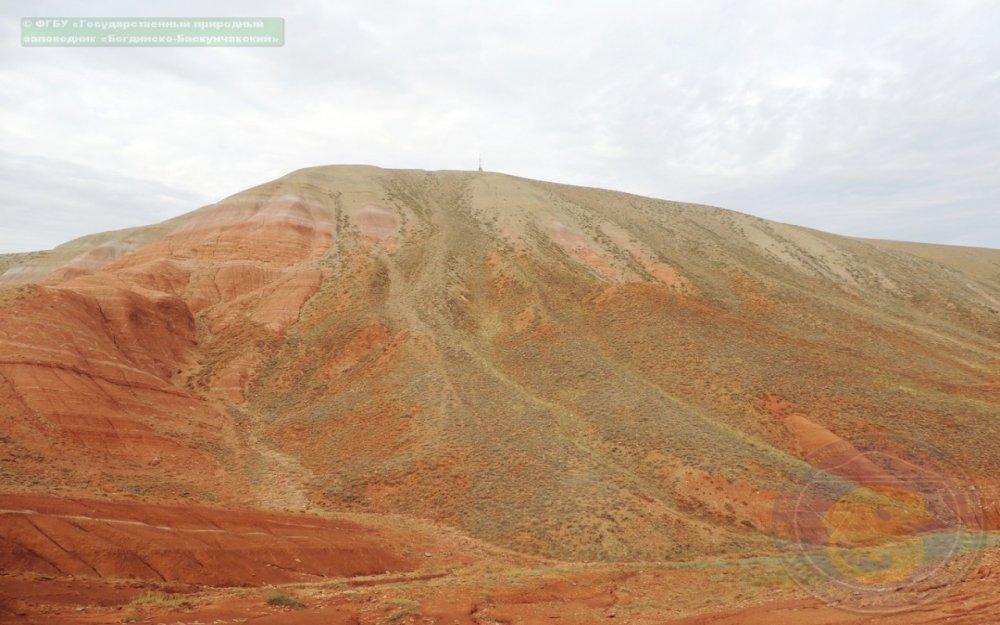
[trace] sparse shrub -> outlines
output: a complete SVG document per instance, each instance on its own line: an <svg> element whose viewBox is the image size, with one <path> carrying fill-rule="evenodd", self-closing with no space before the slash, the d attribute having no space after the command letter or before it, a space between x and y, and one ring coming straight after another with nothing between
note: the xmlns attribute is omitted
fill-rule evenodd
<svg viewBox="0 0 1000 625"><path fill-rule="evenodd" d="M394 611L390 614L389 619L392 622L400 620L408 616L414 615L418 611L419 603L415 601L407 599L394 599L389 602L395 607Z"/></svg>
<svg viewBox="0 0 1000 625"><path fill-rule="evenodd" d="M193 605L190 600L180 597L174 597L163 593L147 591L137 597L129 603L133 606L154 606L181 609L191 609Z"/></svg>
<svg viewBox="0 0 1000 625"><path fill-rule="evenodd" d="M623 605L623 607L633 610L643 610L657 608L660 606L655 600L647 599Z"/></svg>
<svg viewBox="0 0 1000 625"><path fill-rule="evenodd" d="M271 592L266 599L267 604L278 607L287 607L295 609L301 609L306 607L306 604L292 596L276 590Z"/></svg>

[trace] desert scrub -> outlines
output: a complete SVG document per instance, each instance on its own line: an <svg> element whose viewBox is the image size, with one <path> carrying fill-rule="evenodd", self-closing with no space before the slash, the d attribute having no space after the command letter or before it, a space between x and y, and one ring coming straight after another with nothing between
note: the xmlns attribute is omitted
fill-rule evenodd
<svg viewBox="0 0 1000 625"><path fill-rule="evenodd" d="M144 592L130 602L130 606L152 606L182 609L189 609L193 607L191 601L181 597L174 597L163 593L155 592Z"/></svg>
<svg viewBox="0 0 1000 625"><path fill-rule="evenodd" d="M389 602L393 608L391 613L388 618L390 622L394 622L415 614L418 612L419 602L408 599L394 599Z"/></svg>
<svg viewBox="0 0 1000 625"><path fill-rule="evenodd" d="M644 600L638 601L621 605L623 608L631 610L643 610L659 608L659 604L655 601L651 599Z"/></svg>
<svg viewBox="0 0 1000 625"><path fill-rule="evenodd" d="M271 592L266 598L266 602L268 605L280 607L287 607L297 609L301 609L306 607L306 604L292 596L276 590Z"/></svg>

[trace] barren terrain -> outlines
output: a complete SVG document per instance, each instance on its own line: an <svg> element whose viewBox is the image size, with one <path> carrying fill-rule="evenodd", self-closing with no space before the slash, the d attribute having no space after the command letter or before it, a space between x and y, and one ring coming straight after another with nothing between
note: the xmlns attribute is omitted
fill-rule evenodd
<svg viewBox="0 0 1000 625"><path fill-rule="evenodd" d="M304 169L159 225L85 237L46 252L0 256L0 617L14 622L505 623L571 622L684 623L866 623L871 616L831 606L799 585L781 556L793 546L854 550L962 529L979 538L974 548L921 551L918 560L956 569L946 595L924 602L936 581L906 576L907 610L877 617L884 623L988 623L997 610L1000 493L1000 250L853 239L714 208L481 172L386 170L363 165ZM941 480L968 500L936 502L927 477ZM808 516L781 505L789 493L807 492Z"/></svg>

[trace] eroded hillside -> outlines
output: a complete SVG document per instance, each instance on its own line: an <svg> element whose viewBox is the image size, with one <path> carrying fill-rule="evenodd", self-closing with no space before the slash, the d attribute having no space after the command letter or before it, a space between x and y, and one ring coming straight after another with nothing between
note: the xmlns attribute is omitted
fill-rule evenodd
<svg viewBox="0 0 1000 625"><path fill-rule="evenodd" d="M997 440L1000 357L1000 251L863 241L780 224L720 209L483 173L386 170L358 165L305 169L160 225L81 239L42 255L7 261L0 288L0 479L5 490L249 505L280 509L344 509L424 516L516 550L575 560L659 560L696 554L759 551L771 544L773 500L809 468L804 460L820 446L865 434L929 445L956 462L983 493L986 524L1000 523L996 495L1000 450L981 441Z"/></svg>

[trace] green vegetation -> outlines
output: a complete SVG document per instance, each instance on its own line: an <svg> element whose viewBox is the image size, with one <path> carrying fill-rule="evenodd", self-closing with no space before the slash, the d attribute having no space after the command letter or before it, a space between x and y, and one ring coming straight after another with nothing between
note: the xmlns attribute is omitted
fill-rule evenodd
<svg viewBox="0 0 1000 625"><path fill-rule="evenodd" d="M622 605L623 608L631 610L642 610L658 608L659 604L655 601L650 599L639 601Z"/></svg>
<svg viewBox="0 0 1000 625"><path fill-rule="evenodd" d="M270 593L266 599L266 603L272 606L281 607L287 607L295 609L301 609L306 607L306 604L296 598L282 592L275 590Z"/></svg>
<svg viewBox="0 0 1000 625"><path fill-rule="evenodd" d="M137 597L129 603L133 606L152 606L182 609L189 609L194 606L188 599L181 597L176 597L163 593L147 591Z"/></svg>
<svg viewBox="0 0 1000 625"><path fill-rule="evenodd" d="M394 608L393 612L389 615L389 621L394 622L417 613L419 608L419 603L415 601L407 599L394 599L389 602Z"/></svg>

